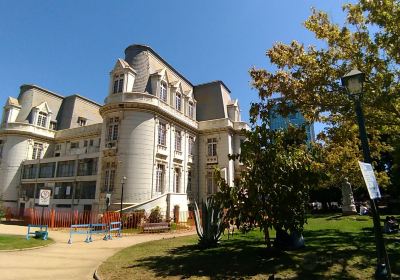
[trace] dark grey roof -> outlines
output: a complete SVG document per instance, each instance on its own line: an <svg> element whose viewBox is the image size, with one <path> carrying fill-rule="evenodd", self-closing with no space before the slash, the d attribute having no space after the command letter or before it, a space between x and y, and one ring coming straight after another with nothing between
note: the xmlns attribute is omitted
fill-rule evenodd
<svg viewBox="0 0 400 280"><path fill-rule="evenodd" d="M199 87L206 86L208 85L217 83L222 85L230 94L231 92L231 91L226 85L223 81L219 80L215 80L217 81L213 81L200 84L196 85L195 86L195 87Z"/></svg>
<svg viewBox="0 0 400 280"><path fill-rule="evenodd" d="M193 87L193 84L178 71L172 66L156 52L150 47L146 45L138 44L132 44L125 49L125 55L127 51L127 50L131 48L145 50L149 51L164 63L175 72L179 75L179 77L183 79L185 81L191 86Z"/></svg>

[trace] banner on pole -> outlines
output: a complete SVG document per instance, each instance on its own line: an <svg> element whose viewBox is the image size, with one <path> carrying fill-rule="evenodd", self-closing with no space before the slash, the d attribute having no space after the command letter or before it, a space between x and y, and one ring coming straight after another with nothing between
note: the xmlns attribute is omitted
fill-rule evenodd
<svg viewBox="0 0 400 280"><path fill-rule="evenodd" d="M370 198L373 199L381 198L381 196L378 184L371 164L362 162L359 161L359 165L365 182L369 193Z"/></svg>

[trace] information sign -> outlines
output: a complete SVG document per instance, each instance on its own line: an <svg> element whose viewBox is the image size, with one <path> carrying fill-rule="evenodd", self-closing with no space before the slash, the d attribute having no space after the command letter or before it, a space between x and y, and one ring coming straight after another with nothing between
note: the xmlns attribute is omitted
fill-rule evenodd
<svg viewBox="0 0 400 280"><path fill-rule="evenodd" d="M373 199L381 198L381 196L378 184L371 164L362 162L359 161L360 168L365 182L369 193L370 198Z"/></svg>

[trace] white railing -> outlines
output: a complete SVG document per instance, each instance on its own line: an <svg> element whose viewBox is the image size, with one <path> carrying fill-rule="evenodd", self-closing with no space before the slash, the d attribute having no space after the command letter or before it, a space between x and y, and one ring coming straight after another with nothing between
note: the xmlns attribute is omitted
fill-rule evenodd
<svg viewBox="0 0 400 280"><path fill-rule="evenodd" d="M108 96L105 101L106 104L125 102L132 102L155 106L165 113L195 128L199 127L196 121L186 116L180 111L179 111L162 101L157 97L146 93L130 92L125 92L123 93L119 93Z"/></svg>
<svg viewBox="0 0 400 280"><path fill-rule="evenodd" d="M7 123L4 127L3 125L2 130L9 131L15 131L26 132L40 135L52 138L54 138L55 134L55 131L28 123L14 122L12 123Z"/></svg>
<svg viewBox="0 0 400 280"><path fill-rule="evenodd" d="M218 163L218 157L216 156L207 156L206 158L207 164L211 164Z"/></svg>

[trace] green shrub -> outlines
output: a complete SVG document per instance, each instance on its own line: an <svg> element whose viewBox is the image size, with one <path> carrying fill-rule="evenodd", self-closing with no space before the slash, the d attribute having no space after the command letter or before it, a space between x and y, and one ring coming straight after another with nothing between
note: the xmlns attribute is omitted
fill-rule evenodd
<svg viewBox="0 0 400 280"><path fill-rule="evenodd" d="M152 209L150 214L149 217L149 222L152 223L158 223L162 221L162 219L161 208L158 206Z"/></svg>

